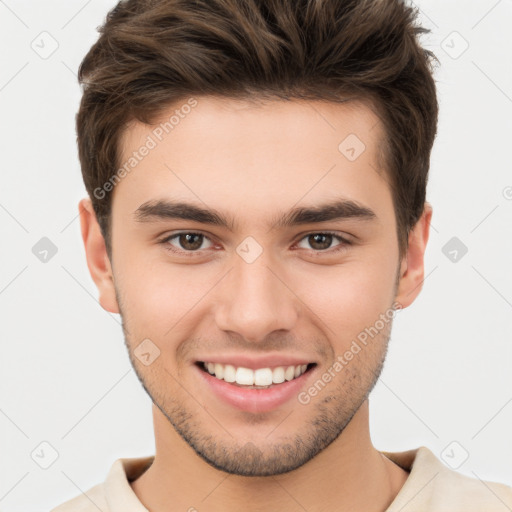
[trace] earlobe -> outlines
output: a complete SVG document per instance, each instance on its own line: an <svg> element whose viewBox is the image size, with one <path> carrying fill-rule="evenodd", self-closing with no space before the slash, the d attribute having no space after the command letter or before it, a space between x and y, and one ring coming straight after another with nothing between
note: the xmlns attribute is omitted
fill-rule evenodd
<svg viewBox="0 0 512 512"><path fill-rule="evenodd" d="M424 208L423 214L410 232L408 240L408 249L401 263L400 274L397 295L395 300L400 303L402 308L409 306L416 298L419 294L422 288L424 277L424 256L429 237L430 225L433 210L431 205L426 202Z"/></svg>
<svg viewBox="0 0 512 512"><path fill-rule="evenodd" d="M79 207L81 230L89 272L98 289L100 305L106 310L112 313L119 313L115 290L112 269L106 248L104 239L94 211L90 198L84 198L79 203Z"/></svg>

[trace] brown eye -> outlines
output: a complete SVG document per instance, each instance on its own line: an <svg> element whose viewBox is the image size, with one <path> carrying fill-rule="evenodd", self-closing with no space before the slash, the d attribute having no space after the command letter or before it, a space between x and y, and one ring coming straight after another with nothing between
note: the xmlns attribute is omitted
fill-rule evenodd
<svg viewBox="0 0 512 512"><path fill-rule="evenodd" d="M317 250L324 250L329 248L332 242L333 236L329 234L324 234L320 233L318 234L313 234L308 236L308 242L310 243L311 247Z"/></svg>
<svg viewBox="0 0 512 512"><path fill-rule="evenodd" d="M165 239L163 243L169 244L174 251L181 252L195 252L202 248L202 246L205 240L209 240L203 234L191 232L182 232L173 235ZM175 239L178 243L176 244L172 243Z"/></svg>
<svg viewBox="0 0 512 512"><path fill-rule="evenodd" d="M335 233L323 232L318 232L316 233L312 233L303 237L299 243L299 247L307 249L311 249L317 252L328 251L326 250L332 249L330 253L343 249L351 243ZM333 241L337 240L339 242L333 245ZM301 245L305 242L306 242L307 246Z"/></svg>
<svg viewBox="0 0 512 512"><path fill-rule="evenodd" d="M181 247L188 250L196 250L200 248L202 244L203 239L202 235L198 234L180 234L178 238Z"/></svg>

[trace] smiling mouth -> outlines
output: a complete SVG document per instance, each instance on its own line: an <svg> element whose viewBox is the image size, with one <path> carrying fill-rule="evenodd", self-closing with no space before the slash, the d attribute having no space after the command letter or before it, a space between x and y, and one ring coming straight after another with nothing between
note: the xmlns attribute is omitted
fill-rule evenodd
<svg viewBox="0 0 512 512"><path fill-rule="evenodd" d="M219 379L236 386L251 389L264 389L290 381L297 379L314 367L316 363L297 365L282 366L259 368L254 370L246 367L238 367L228 364L198 361L196 364L201 370Z"/></svg>

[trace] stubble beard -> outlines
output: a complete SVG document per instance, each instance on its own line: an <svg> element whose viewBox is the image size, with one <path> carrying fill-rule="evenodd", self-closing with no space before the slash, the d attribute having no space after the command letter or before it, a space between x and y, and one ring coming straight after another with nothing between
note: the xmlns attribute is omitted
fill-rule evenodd
<svg viewBox="0 0 512 512"><path fill-rule="evenodd" d="M296 420L296 416L307 410L310 418L294 432L265 443L257 445L251 441L236 440L233 435L214 436L212 432L218 432L218 418L213 418L204 411L202 421L192 410L197 408L197 403L186 391L182 391L176 380L163 370L165 382L173 385L175 391L165 394L169 386L158 387L150 377L151 373L144 372L144 367L135 358L125 323L126 319L121 312L125 341L133 368L141 384L150 398L184 441L207 463L217 469L233 475L258 477L277 475L295 470L310 461L339 437L362 405L368 398L383 370L390 336L392 321L387 324L387 329L379 334L379 339L373 339L371 348L366 347L360 351L371 350L369 357L355 365L350 362L342 371L346 376L342 383L334 387L331 381L307 406L297 402L296 409L289 415ZM256 424L265 416L256 414L253 419ZM208 429L208 425L214 425L214 429ZM286 425L286 419L279 429Z"/></svg>

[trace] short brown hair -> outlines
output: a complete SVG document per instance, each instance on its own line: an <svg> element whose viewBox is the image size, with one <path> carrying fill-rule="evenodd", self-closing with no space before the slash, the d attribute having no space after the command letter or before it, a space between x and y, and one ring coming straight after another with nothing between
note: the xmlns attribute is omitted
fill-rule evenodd
<svg viewBox="0 0 512 512"><path fill-rule="evenodd" d="M84 91L76 118L78 148L83 178L110 254L111 187L105 187L120 165L120 139L127 125L132 120L150 124L171 105L188 97L206 95L243 99L304 99L342 102L351 99L361 99L375 108L385 129L383 165L392 189L400 255L406 252L409 232L423 213L431 151L437 130L438 108L435 83L432 75L434 55L419 44L418 35L429 31L415 23L419 11L400 0L123 0L111 10L99 30L100 36L82 61L78 75Z"/></svg>

